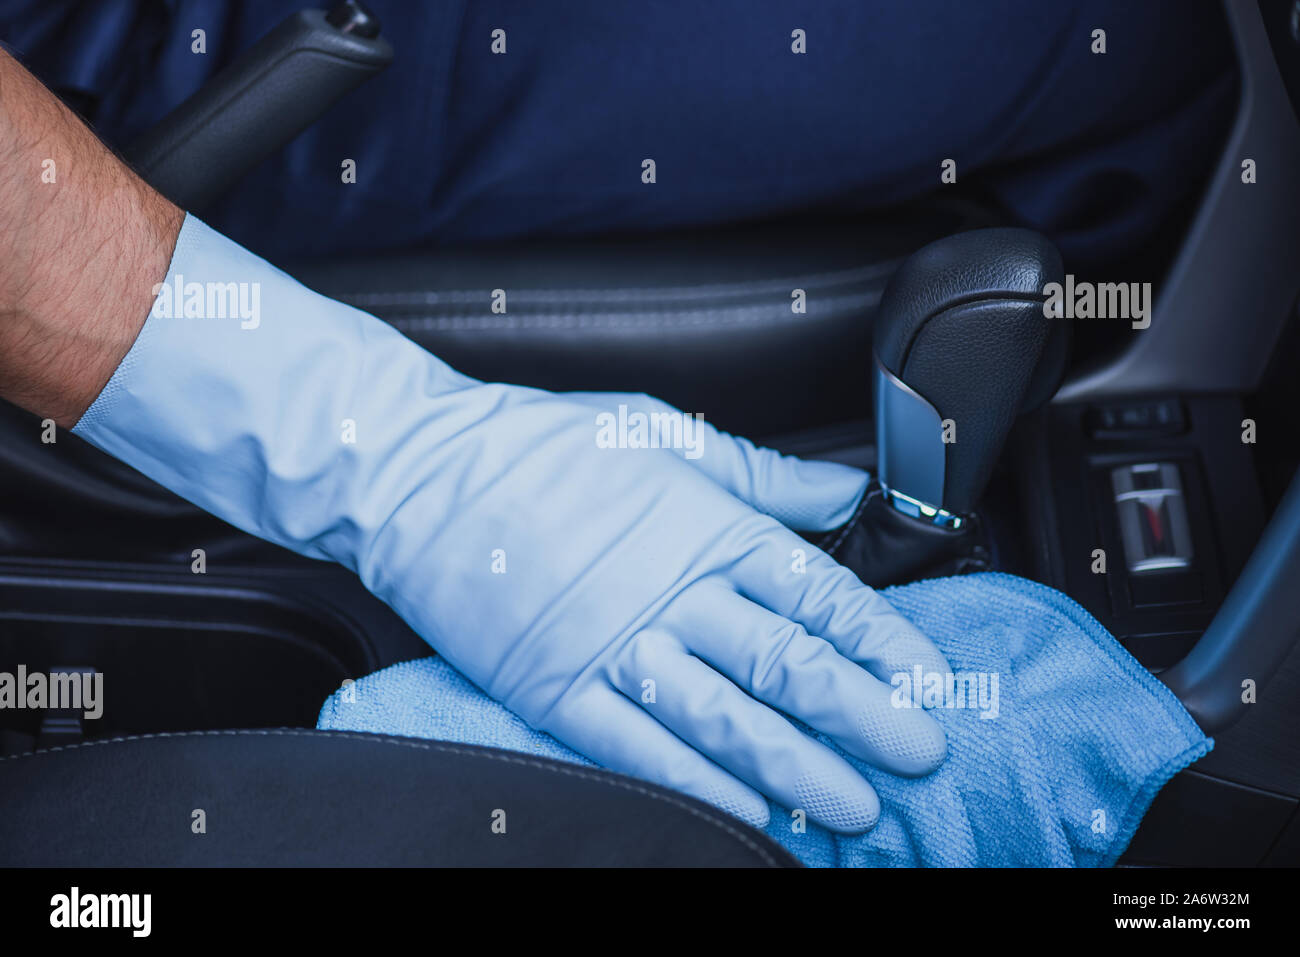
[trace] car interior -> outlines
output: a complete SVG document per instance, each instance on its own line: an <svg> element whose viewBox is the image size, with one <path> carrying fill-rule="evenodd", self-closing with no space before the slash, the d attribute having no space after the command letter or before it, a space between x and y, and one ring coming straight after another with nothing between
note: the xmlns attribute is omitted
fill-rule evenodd
<svg viewBox="0 0 1300 957"><path fill-rule="evenodd" d="M1105 275L1155 284L1149 327L1106 319L1046 323L1026 294L1070 270L1052 247L972 192L942 189L918 202L864 216L809 215L688 232L436 247L277 264L310 288L373 313L469 376L549 389L645 392L779 451L867 468L901 500L872 502L875 519L816 541L875 587L970 571L1006 571L1056 588L1077 602L1176 694L1217 745L1162 789L1119 865L1126 867L1300 865L1300 430L1297 426L1300 263L1300 4L1227 0L1222 10L1237 62L1237 110L1202 189L1143 262L1119 261ZM432 650L346 569L300 557L228 526L67 432L51 437L36 416L0 405L0 670L102 671L115 681L101 720L86 722L78 711L0 711L0 755L28 757L0 773L5 862L51 864L715 864L791 867L798 862L759 832L698 802L618 775L477 747L315 730L322 702L347 682ZM124 153L155 188L195 213L377 73L396 55L372 14L349 0L287 19ZM503 844L457 821L504 791L564 842ZM161 804L200 791L238 821L232 840L199 846L159 823ZM958 419L971 439L948 446L917 440L929 420ZM978 518L954 524L905 509L912 499ZM1285 183L1265 192L1242 183L1244 160ZM511 291L508 315L489 308L498 288Z"/></svg>

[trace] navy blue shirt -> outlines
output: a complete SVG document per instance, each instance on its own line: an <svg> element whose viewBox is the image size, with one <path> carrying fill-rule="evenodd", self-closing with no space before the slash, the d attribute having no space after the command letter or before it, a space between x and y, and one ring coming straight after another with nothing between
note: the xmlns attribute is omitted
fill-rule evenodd
<svg viewBox="0 0 1300 957"><path fill-rule="evenodd" d="M959 182L1004 208L1009 219L1048 231L1074 260L1143 243L1200 185L1223 138L1234 104L1230 41L1215 0L1054 0L912 0L891 4L844 0L657 0L647 3L606 0L369 0L397 54L391 68L348 96L205 214L211 224L270 258L472 240L685 227L823 208L846 212L905 202L939 188L942 160L955 159ZM97 130L114 146L128 143L306 0L101 0L0 0L0 39L49 85L82 98ZM655 159L657 183L647 187L640 176L644 158ZM341 183L342 160L357 161L356 185ZM194 29L206 30L206 54L190 52ZM1106 29L1106 54L1092 53L1093 29ZM492 31L506 30L506 54L492 53ZM796 28L806 32L806 54L791 51Z"/></svg>

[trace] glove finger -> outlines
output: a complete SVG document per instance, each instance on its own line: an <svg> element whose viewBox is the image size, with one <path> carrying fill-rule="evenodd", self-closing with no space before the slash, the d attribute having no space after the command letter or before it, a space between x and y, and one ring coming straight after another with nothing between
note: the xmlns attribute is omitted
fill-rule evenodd
<svg viewBox="0 0 1300 957"><path fill-rule="evenodd" d="M664 401L643 394L571 393L567 397L617 417L620 405L626 406L628 415L641 413L651 447L669 448L742 501L793 529L812 532L830 531L848 521L866 489L870 477L861 470L837 463L801 459L758 446L749 441L720 431L696 416L681 412Z"/></svg>
<svg viewBox="0 0 1300 957"><path fill-rule="evenodd" d="M550 715L543 729L604 767L664 786L704 801L761 830L769 824L770 810L766 798L709 760L612 687L593 684L575 693Z"/></svg>
<svg viewBox="0 0 1300 957"><path fill-rule="evenodd" d="M918 666L924 675L951 675L951 666L936 645L879 594L820 550L779 525L769 524L756 542L737 543L730 547L743 556L729 567L727 577L745 597L831 643L844 657L859 663L886 684L892 684L897 674L913 675Z"/></svg>
<svg viewBox="0 0 1300 957"><path fill-rule="evenodd" d="M839 832L859 833L873 827L879 817L880 803L870 784L837 753L792 726L785 718L747 695L706 663L686 653L676 639L656 631L645 631L629 643L615 668L615 685L673 733L743 781L790 809L802 809L815 821Z"/></svg>
<svg viewBox="0 0 1300 957"><path fill-rule="evenodd" d="M745 691L830 737L849 754L891 773L912 776L928 774L940 765L948 752L943 731L936 719L912 704L911 695L902 695L838 652L829 642L809 634L803 627L758 605L720 585L692 589L667 608L665 620L676 634L688 636L688 648Z"/></svg>

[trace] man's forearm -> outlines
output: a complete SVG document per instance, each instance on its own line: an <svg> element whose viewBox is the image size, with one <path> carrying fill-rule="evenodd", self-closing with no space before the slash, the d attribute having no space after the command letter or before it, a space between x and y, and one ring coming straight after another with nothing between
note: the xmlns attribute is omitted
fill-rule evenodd
<svg viewBox="0 0 1300 957"><path fill-rule="evenodd" d="M154 298L152 288L164 277L184 213L153 190L95 138L82 122L8 54L0 49L0 396L69 428L95 399L133 343Z"/></svg>

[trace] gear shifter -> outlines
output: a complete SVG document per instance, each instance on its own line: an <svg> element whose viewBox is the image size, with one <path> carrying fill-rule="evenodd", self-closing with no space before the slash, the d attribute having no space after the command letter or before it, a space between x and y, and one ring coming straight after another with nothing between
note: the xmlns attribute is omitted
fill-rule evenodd
<svg viewBox="0 0 1300 957"><path fill-rule="evenodd" d="M1043 236L1021 229L985 229L957 235L926 246L903 263L886 290L875 325L873 379L880 482L893 507L917 518L955 528L975 508L1013 422L1028 396L1053 325L1043 312L1044 285L1064 279L1060 254Z"/></svg>
<svg viewBox="0 0 1300 957"><path fill-rule="evenodd" d="M822 545L869 584L882 585L904 580L972 547L973 515L1016 415L1051 396L1064 365L1065 331L1060 321L1044 316L1045 284L1063 281L1062 257L1048 240L1030 230L999 228L962 233L930 244L908 258L893 277L883 296L873 332L873 392L878 450L878 487L870 490L852 523ZM1039 361L1050 351L1051 361Z"/></svg>

